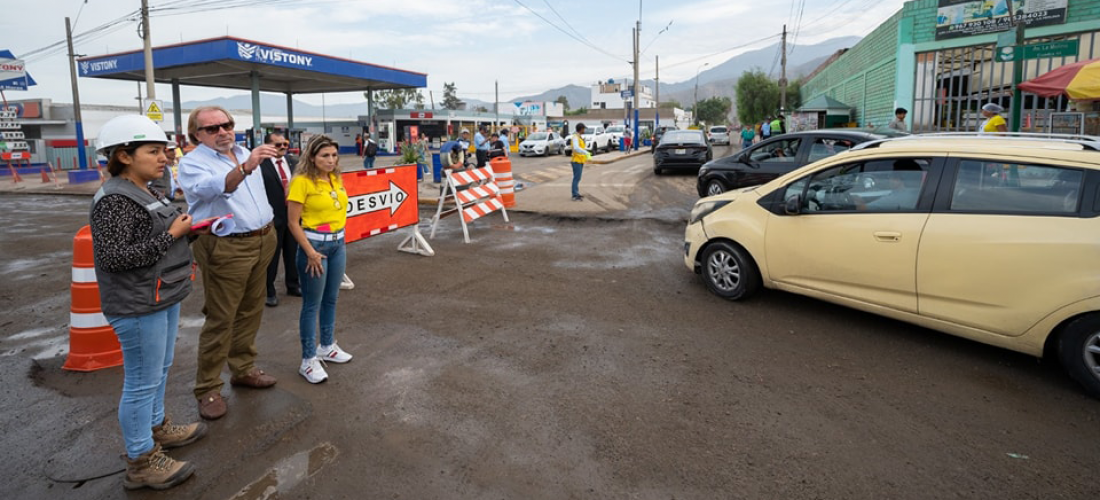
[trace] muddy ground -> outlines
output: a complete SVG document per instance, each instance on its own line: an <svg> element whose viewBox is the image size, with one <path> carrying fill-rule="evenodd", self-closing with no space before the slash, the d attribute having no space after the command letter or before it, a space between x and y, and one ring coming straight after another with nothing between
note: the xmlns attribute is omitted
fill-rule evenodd
<svg viewBox="0 0 1100 500"><path fill-rule="evenodd" d="M207 438L172 454L197 464L195 477L167 493L123 492L116 410L122 379L120 367L85 374L60 370L67 350L72 235L87 219L86 197L0 196L2 275L0 333L0 426L3 430L0 499L207 498L604 499L865 499L989 498L1080 499L1100 493L1094 474L1100 455L1100 402L1088 398L1054 364L794 295L770 291L747 303L729 303L710 294L682 264L683 210L639 216L563 217L526 213L480 220L472 227L473 244L464 244L456 220L433 239L435 258L396 252L401 235L385 235L349 246L349 272L357 287L341 294L337 339L356 358L348 365L329 365L330 381L314 387L298 375L297 298L281 296L279 307L266 309L259 340L260 366L280 379L276 388L263 391L225 388L230 414L211 424ZM198 418L191 392L202 297L202 284L183 304L181 333L168 390L168 410L178 422ZM690 178L657 178L675 193L689 193ZM669 192L656 184L636 195L651 198Z"/></svg>

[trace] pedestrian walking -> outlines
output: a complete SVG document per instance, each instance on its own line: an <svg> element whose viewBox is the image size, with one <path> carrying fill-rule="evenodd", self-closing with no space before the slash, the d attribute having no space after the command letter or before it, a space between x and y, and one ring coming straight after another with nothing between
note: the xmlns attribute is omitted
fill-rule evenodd
<svg viewBox="0 0 1100 500"><path fill-rule="evenodd" d="M429 152L429 144L427 134L421 134L419 139L414 146L417 156L417 162L418 168L422 174L426 175L430 172L428 158L430 157Z"/></svg>
<svg viewBox="0 0 1100 500"><path fill-rule="evenodd" d="M273 213L273 225L277 240L275 252L267 269L265 306L274 307L278 305L278 301L275 283L281 261L284 271L284 285L288 296L301 296L300 284L295 262L298 246L297 242L289 232L287 208L287 189L297 163L295 158L287 154L289 143L285 136L279 133L270 133L265 136L264 143L273 146L276 150L276 156L263 161L260 166L267 197Z"/></svg>
<svg viewBox="0 0 1100 500"><path fill-rule="evenodd" d="M979 130L981 134L998 133L1003 133L1007 132L1007 124L1005 118L999 114L1005 111L1003 107L995 103L987 103L981 107L981 113L986 119L982 124Z"/></svg>
<svg viewBox="0 0 1100 500"><path fill-rule="evenodd" d="M751 146L755 137L755 134L751 126L746 125L742 127L741 135L742 145L743 149L747 148Z"/></svg>
<svg viewBox="0 0 1100 500"><path fill-rule="evenodd" d="M588 160L593 155L586 149L587 145L582 137L587 127L582 123L576 124L575 132L571 137L572 153L571 164L573 173L572 186L572 201L583 201L583 197L579 191L579 184L584 166Z"/></svg>
<svg viewBox="0 0 1100 500"><path fill-rule="evenodd" d="M888 128L907 134L908 130L905 121L908 111L904 108L899 107L895 111L895 119L888 124Z"/></svg>
<svg viewBox="0 0 1100 500"><path fill-rule="evenodd" d="M265 279L278 242L272 223L274 217L261 175L253 175L263 161L278 155L273 145L262 144L250 152L235 142L233 117L224 109L215 105L193 109L188 120L188 135L198 146L182 160L180 170L181 183L193 218L204 219L232 214L236 232L222 236L200 235L193 244L194 256L200 267L204 288L204 323L198 341L195 393L200 416L210 420L221 418L228 410L221 393L221 371L228 365L232 374L229 382L235 386L263 389L275 385L276 379L256 366L257 349L255 339L261 323L266 292Z"/></svg>
<svg viewBox="0 0 1100 500"><path fill-rule="evenodd" d="M124 378L117 414L125 446L127 466L123 484L126 489L151 488L160 490L170 488L188 479L195 472L192 463L175 460L164 454L163 450L189 444L203 437L208 430L203 422L175 425L165 413L164 403L168 373L173 361L179 323L180 303L191 293L192 257L187 236L191 233L192 217L166 199L160 191L148 187L149 182L162 176L167 166L165 151L169 139L155 123L142 115L125 115L110 120L100 129L98 151L108 158L107 169L111 176L94 196L90 212L95 271L103 313L117 336L122 349Z"/></svg>
<svg viewBox="0 0 1100 500"><path fill-rule="evenodd" d="M344 231L348 198L340 176L338 144L328 136L318 135L310 140L300 161L296 175L291 183L288 198L288 211L291 231L298 242L297 268L302 281L303 301L299 322L302 357L299 373L312 384L324 382L328 377L323 363L346 363L353 357L338 346L335 337L336 305L346 265L346 257ZM319 326L320 346L316 345Z"/></svg>
<svg viewBox="0 0 1100 500"><path fill-rule="evenodd" d="M369 169L373 169L378 150L378 145L371 136L367 135L364 139L363 154L364 159L363 164L364 168Z"/></svg>

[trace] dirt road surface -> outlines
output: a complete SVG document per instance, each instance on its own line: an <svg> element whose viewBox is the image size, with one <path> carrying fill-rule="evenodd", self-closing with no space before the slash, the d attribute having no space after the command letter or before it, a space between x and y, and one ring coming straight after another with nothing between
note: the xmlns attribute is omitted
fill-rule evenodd
<svg viewBox="0 0 1100 500"><path fill-rule="evenodd" d="M385 235L349 245L349 271L357 287L340 295L337 339L356 358L348 365L329 365L330 381L314 387L297 374L299 298L280 296L280 306L266 309L258 342L261 367L280 379L269 391L225 388L230 413L211 425L208 437L171 455L197 464L195 477L168 493L123 492L119 471L124 466L116 413L122 378L120 367L82 374L60 370L67 351L72 236L86 222L89 197L0 194L3 317L0 321L0 421L3 431L0 499L202 498L207 499L567 499L915 499L944 498L1081 499L1100 492L1094 475L1100 454L1100 402L1087 398L1054 364L786 293L768 292L743 304L713 297L682 264L683 222L695 194L691 174L654 177L643 155L586 172L591 209L568 201L568 180L545 173L560 166L560 159L515 159L517 176L531 186L517 196L544 197L551 208L482 219L471 226L472 243L464 245L458 221L446 218L432 243L437 255L427 258L395 251L402 234ZM198 418L191 392L197 335L201 325L202 283L183 304L182 328L168 388L168 410L177 422Z"/></svg>

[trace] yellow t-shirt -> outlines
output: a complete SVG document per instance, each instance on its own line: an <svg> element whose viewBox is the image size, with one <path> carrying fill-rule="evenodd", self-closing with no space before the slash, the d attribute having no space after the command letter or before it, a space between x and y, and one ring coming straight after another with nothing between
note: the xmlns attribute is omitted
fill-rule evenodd
<svg viewBox="0 0 1100 500"><path fill-rule="evenodd" d="M983 128L982 132L998 132L998 126L1006 126L1006 122L1005 118L999 115L995 115L987 120Z"/></svg>
<svg viewBox="0 0 1100 500"><path fill-rule="evenodd" d="M304 175L297 175L290 181L287 200L302 204L301 224L303 228L311 229L321 232L336 232L342 230L346 225L348 201L348 197L339 175L330 175L333 184L320 179L316 182Z"/></svg>

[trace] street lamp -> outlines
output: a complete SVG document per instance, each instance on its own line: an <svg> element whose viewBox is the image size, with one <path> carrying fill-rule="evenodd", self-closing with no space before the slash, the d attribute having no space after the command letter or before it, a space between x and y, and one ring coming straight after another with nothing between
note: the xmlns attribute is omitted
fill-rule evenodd
<svg viewBox="0 0 1100 500"><path fill-rule="evenodd" d="M699 73L701 69L709 65L709 63L705 63L698 67L695 79L694 102L692 110L693 114L693 119L696 124L700 123L699 122L697 113L698 95L698 79Z"/></svg>

